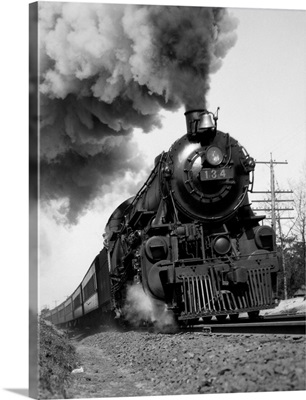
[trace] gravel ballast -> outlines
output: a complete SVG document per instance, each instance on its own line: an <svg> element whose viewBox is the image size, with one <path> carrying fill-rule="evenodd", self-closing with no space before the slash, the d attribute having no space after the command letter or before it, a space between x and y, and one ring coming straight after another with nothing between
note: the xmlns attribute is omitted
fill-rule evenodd
<svg viewBox="0 0 306 400"><path fill-rule="evenodd" d="M75 398L168 395L211 393L221 393L305 390L305 340L303 336L276 335L231 335L192 333L163 334L151 332L127 331L123 332L113 331L101 331L80 340L74 340L80 364L85 371L72 377L72 383L67 392L67 397Z"/></svg>
<svg viewBox="0 0 306 400"><path fill-rule="evenodd" d="M40 398L89 398L191 394L253 392L295 391L294 395L296 399L298 391L306 391L306 357L305 336L293 335L207 334L203 332L194 332L158 333L152 329L142 330L118 330L102 327L95 330L89 327L82 330L72 329L69 334L70 340L65 332L56 329L53 325L42 320L40 326ZM276 309L261 313L270 314L306 314L306 302L304 298L282 301Z"/></svg>

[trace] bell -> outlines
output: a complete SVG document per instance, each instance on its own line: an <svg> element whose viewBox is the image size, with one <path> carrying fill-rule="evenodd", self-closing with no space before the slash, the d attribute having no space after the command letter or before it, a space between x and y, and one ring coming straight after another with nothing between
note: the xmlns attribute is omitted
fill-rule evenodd
<svg viewBox="0 0 306 400"><path fill-rule="evenodd" d="M212 115L213 114L204 112L200 116L200 120L198 126L198 131L202 131L206 129L210 129L215 127L214 121L213 120Z"/></svg>

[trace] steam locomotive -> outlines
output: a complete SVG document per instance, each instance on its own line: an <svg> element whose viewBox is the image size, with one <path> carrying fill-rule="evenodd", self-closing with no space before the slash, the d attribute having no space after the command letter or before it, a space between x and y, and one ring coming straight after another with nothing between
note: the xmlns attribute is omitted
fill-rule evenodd
<svg viewBox="0 0 306 400"><path fill-rule="evenodd" d="M204 109L186 111L187 133L173 144L168 152L164 152L155 159L155 165L144 185L136 195L122 203L109 218L104 235L104 248L95 259L78 288L64 303L50 311L49 319L56 324L65 325L77 323L86 317L95 319L112 312L123 314L128 285L139 284L150 298L164 304L167 310L171 310L177 321L189 323L202 318L206 320L214 316L221 321L229 315L234 321L241 312L247 312L250 318L255 318L262 309L273 308L277 274L279 269L274 230L270 227L259 223L266 217L253 214L247 193L253 188L255 161L233 137L217 129L218 111L214 114Z"/></svg>

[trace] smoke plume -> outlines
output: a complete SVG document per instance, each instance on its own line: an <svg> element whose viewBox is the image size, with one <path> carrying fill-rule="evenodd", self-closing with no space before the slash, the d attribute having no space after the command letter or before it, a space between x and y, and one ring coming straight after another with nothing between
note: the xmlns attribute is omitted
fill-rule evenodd
<svg viewBox="0 0 306 400"><path fill-rule="evenodd" d="M209 87L209 74L218 70L227 52L235 43L237 22L225 9L213 8L130 5L118 5L41 2L39 6L39 12L40 134L41 198L46 201L66 199L65 215L69 223L76 223L78 219L91 205L93 200L105 193L106 188L119 183L127 173L134 174L136 180L145 163L140 153L131 141L133 129L138 128L147 133L162 126L159 112L164 109L173 111L184 105L187 109L205 106L205 95Z"/></svg>

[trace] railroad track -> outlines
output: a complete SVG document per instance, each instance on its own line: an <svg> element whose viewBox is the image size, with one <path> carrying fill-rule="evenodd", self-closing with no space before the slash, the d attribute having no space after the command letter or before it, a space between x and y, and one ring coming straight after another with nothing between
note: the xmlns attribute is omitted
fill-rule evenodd
<svg viewBox="0 0 306 400"><path fill-rule="evenodd" d="M195 325L185 326L180 328L180 333L189 332L197 332L207 334L214 334L218 333L225 334L274 334L297 335L305 335L306 331L306 314L302 314L294 315L291 314L287 315L275 315L263 317L263 315L254 321L247 318L240 317L235 323L228 319L221 323L214 319L208 323L199 322ZM67 332L70 338L82 338L92 334L94 330L88 326L87 328L79 329L73 329ZM153 328L146 326L131 327L122 325L116 329L128 330L147 331ZM98 327L96 331L100 331Z"/></svg>
<svg viewBox="0 0 306 400"><path fill-rule="evenodd" d="M301 315L277 315L259 318L258 320L252 321L246 318L241 318L235 323L229 321L221 324L216 321L212 321L207 324L201 324L194 328L196 331L208 334L220 333L255 334L277 334L300 335L305 335L306 331L306 325L305 314Z"/></svg>

